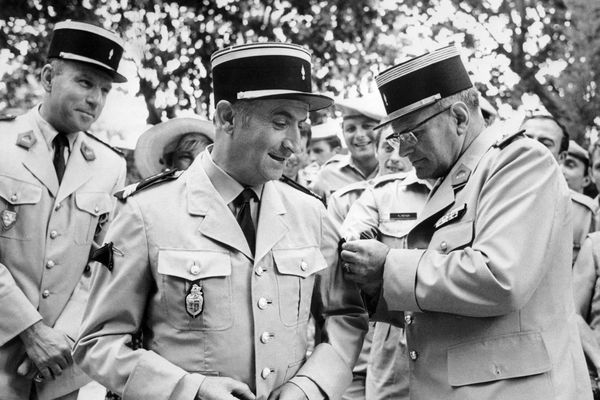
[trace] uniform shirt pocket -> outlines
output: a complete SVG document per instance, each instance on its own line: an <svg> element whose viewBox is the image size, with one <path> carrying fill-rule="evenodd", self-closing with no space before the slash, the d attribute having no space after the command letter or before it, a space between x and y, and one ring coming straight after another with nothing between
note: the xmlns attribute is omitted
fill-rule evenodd
<svg viewBox="0 0 600 400"><path fill-rule="evenodd" d="M379 229L381 233L381 241L392 248L401 248L405 247L406 236L415 224L416 220L416 214L414 212L415 218L411 219L384 219L379 222Z"/></svg>
<svg viewBox="0 0 600 400"><path fill-rule="evenodd" d="M211 250L181 250L159 249L157 271L159 275L161 302L169 323L177 329L186 330L211 331L225 330L233 325L232 315L231 260L228 252L222 252ZM192 304L188 300L193 287L199 298L201 305L199 314L191 308Z"/></svg>
<svg viewBox="0 0 600 400"><path fill-rule="evenodd" d="M81 219L75 224L75 234L74 241L78 244L86 244L90 243L96 231L96 227L100 216L108 213L112 211L113 203L111 196L107 193L103 192L75 192L75 203L80 212Z"/></svg>
<svg viewBox="0 0 600 400"><path fill-rule="evenodd" d="M40 215L36 208L36 204L40 202L42 194L42 188L34 184L6 176L0 176L0 236L13 239L22 240L30 240L31 236L32 228L39 226L39 219Z"/></svg>
<svg viewBox="0 0 600 400"><path fill-rule="evenodd" d="M287 249L273 249L273 258L278 273L277 277L280 317L283 324L287 326L295 326L299 324L307 322L310 314L310 307L316 273L328 267L325 259L317 246L310 246L310 247Z"/></svg>

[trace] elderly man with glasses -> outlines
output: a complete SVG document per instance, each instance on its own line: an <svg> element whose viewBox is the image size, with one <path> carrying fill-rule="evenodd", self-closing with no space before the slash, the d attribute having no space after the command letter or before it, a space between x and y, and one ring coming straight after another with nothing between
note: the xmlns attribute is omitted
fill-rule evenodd
<svg viewBox="0 0 600 400"><path fill-rule="evenodd" d="M571 286L571 227L569 190L557 164L550 153L539 143L519 133L501 132L495 127L486 128L475 91L456 48L451 46L415 58L385 71L376 79L388 114L382 125L391 124L395 132L387 138L412 162L419 178L438 179L415 225L409 232L406 249L392 249L374 239L349 241L341 246L345 273L361 285L373 318L405 326L410 367L410 399L591 399L590 386L577 329Z"/></svg>

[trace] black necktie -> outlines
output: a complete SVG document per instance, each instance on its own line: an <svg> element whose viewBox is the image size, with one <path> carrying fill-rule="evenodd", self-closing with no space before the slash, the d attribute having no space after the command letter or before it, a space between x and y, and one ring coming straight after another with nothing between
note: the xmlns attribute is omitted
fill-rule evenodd
<svg viewBox="0 0 600 400"><path fill-rule="evenodd" d="M52 142L54 147L54 155L53 162L58 179L60 185L62 180L64 173L66 165L64 154L65 150L68 146L68 140L66 135L59 133L55 136Z"/></svg>
<svg viewBox="0 0 600 400"><path fill-rule="evenodd" d="M236 198L233 203L238 210L236 218L246 238L253 255L255 251L256 232L251 214L250 201L257 197L253 190L249 188L245 188Z"/></svg>

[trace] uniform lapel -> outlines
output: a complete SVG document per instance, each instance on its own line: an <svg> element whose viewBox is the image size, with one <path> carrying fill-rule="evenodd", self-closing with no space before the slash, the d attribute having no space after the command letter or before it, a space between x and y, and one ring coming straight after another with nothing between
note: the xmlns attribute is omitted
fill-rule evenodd
<svg viewBox="0 0 600 400"><path fill-rule="evenodd" d="M83 140L83 134L78 132L78 136L75 141L67 163L64 175L60 185L57 200L59 202L66 198L87 181L91 179L93 172L93 167L95 160L86 160L81 152L81 148Z"/></svg>
<svg viewBox="0 0 600 400"><path fill-rule="evenodd" d="M201 234L225 245L231 247L244 254L252 260L253 257L246 239L235 217L222 198L218 193L210 181L199 162L194 162L186 172L187 200L188 212L193 215L205 216L204 217L198 229Z"/></svg>
<svg viewBox="0 0 600 400"><path fill-rule="evenodd" d="M49 191L54 197L57 195L59 183L51 158L51 153L48 149L44 138L38 127L34 120L34 115L32 110L25 117L29 126L29 131L25 130L22 134L30 134L34 140L30 147L19 146L19 142L22 138L17 140L15 144L19 151L24 151L23 164L41 183L47 187Z"/></svg>
<svg viewBox="0 0 600 400"><path fill-rule="evenodd" d="M265 184L261 198L261 202L257 232L256 253L256 261L268 254L271 249L286 233L289 229L283 217L286 213L286 209L281 199L281 196L274 182L269 181Z"/></svg>

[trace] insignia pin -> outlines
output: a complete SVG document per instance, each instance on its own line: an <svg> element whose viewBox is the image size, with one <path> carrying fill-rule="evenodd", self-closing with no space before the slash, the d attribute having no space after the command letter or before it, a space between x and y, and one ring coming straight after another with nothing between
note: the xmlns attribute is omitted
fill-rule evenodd
<svg viewBox="0 0 600 400"><path fill-rule="evenodd" d="M303 65L301 68L301 74L302 80L305 80L305 70Z"/></svg>
<svg viewBox="0 0 600 400"><path fill-rule="evenodd" d="M13 227L16 222L17 218L17 213L14 211L10 211L12 210L5 209L0 213L0 217L2 224L2 226L5 231L8 230Z"/></svg>
<svg viewBox="0 0 600 400"><path fill-rule="evenodd" d="M197 283L193 283L188 292L185 299L186 307L186 311L191 317L196 318L203 310L204 300L203 293L201 285Z"/></svg>

